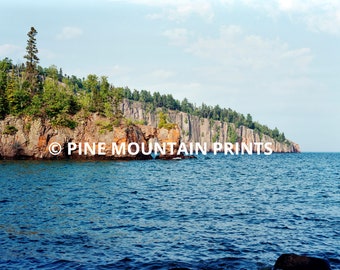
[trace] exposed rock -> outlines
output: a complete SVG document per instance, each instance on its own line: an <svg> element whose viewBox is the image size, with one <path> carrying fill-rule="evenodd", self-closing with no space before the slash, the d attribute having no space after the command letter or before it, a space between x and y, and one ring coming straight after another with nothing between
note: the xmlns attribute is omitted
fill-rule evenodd
<svg viewBox="0 0 340 270"><path fill-rule="evenodd" d="M252 144L254 147L253 151L256 152L256 147L254 144L255 142L266 143L271 143L271 147L273 151L274 152L279 153L296 152L300 152L300 148L298 144L292 142L289 144L281 143L276 141L272 138L266 135L263 135L262 138L256 133L251 129L250 129L243 126L238 129L238 133L241 138L241 141L244 142L248 144Z"/></svg>
<svg viewBox="0 0 340 270"><path fill-rule="evenodd" d="M326 260L318 258L303 256L298 255L294 254L282 254L277 260L275 264L273 269L276 270L329 270L331 269L329 264Z"/></svg>
<svg viewBox="0 0 340 270"><path fill-rule="evenodd" d="M300 148L298 144L290 141L284 142L279 142L268 136L264 135L260 138L259 134L248 128L243 126L235 128L234 124L202 118L182 112L168 110L168 117L171 122L177 124L180 131L181 141L187 144L192 143L199 143L202 145L206 142L208 151L212 151L214 142L224 143L228 141L228 131L230 135L230 129L234 129L239 137L239 142L254 143L254 142L263 143L268 142L272 143L271 147L273 151L277 153L300 152ZM125 117L135 120L143 120L148 125L157 128L159 119L156 112L151 112L144 103L127 100L124 100L121 107ZM256 152L255 147L252 151ZM264 152L263 148L260 152Z"/></svg>
<svg viewBox="0 0 340 270"><path fill-rule="evenodd" d="M5 159L62 159L66 158L77 159L152 159L151 154L143 154L141 150L143 148L145 153L149 152L149 143L160 142L174 142L174 149L178 149L178 145L180 142L180 132L178 127L168 130L155 128L150 126L134 125L114 127L112 123L107 119L102 117L97 114L93 114L85 120L82 120L74 130L63 127L57 128L53 127L49 121L45 121L38 119L21 118L9 116L0 122L0 158ZM61 146L61 152L56 155L50 153L50 147L57 143ZM123 144L125 147L125 152L119 150ZM130 152L137 154L130 154L128 150L129 144L131 144ZM101 149L100 144L106 146ZM59 150L56 145L55 151Z"/></svg>
<svg viewBox="0 0 340 270"><path fill-rule="evenodd" d="M173 159L179 157L177 158L181 157L177 154L179 148L181 136L180 138L180 131L177 125L172 129L168 129L164 128L158 129L157 137L158 141L161 145L164 143L166 144L166 154L164 155L161 154L159 157L161 159Z"/></svg>
<svg viewBox="0 0 340 270"><path fill-rule="evenodd" d="M285 143L279 142L266 135L261 136L253 130L242 126L236 129L234 124L206 119L176 111L168 110L168 118L171 122L176 124L174 128L168 129L164 128L158 129L159 119L157 112L153 112L143 103L124 100L122 104L122 110L125 117L134 120L142 120L148 125L134 125L114 127L107 119L97 114L92 114L88 118L77 121L79 125L73 130L67 128L53 127L49 121L38 118L34 119L8 116L0 122L0 158L13 159L27 158L32 159L50 159L61 158L84 159L148 159L152 156L148 154L149 144L157 143L161 144L166 143L166 154L158 157L164 159L185 158L184 154L176 155L181 143L189 148L191 144L198 144L206 146L206 151L212 151L214 142L223 144L229 141L228 133L232 130L238 135L238 143L252 144L252 151L256 152L258 146L254 143L271 143L271 149L275 152L300 152L299 145L289 141ZM134 143L131 148L132 152L144 146L145 153L132 154L116 151L123 145ZM50 146L57 143L61 145L62 151L57 155L52 155L49 150ZM100 142L105 144L104 154L98 143ZM76 148L69 147L70 143L78 144ZM91 153L84 155L86 149ZM83 144L88 143L88 150ZM261 148L261 153L265 150Z"/></svg>
<svg viewBox="0 0 340 270"><path fill-rule="evenodd" d="M155 158L155 159L168 160L174 160L191 159L197 159L197 157L193 155L185 155L181 154L179 155L160 155Z"/></svg>

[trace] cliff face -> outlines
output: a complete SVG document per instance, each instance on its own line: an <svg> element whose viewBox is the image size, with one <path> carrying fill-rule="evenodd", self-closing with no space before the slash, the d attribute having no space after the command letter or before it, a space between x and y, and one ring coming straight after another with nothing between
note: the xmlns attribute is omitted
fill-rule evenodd
<svg viewBox="0 0 340 270"><path fill-rule="evenodd" d="M242 126L239 128L235 128L234 124L218 121L210 120L205 118L201 118L183 112L173 111L168 111L169 122L176 123L181 131L181 141L185 143L201 143L199 144L207 143L208 150L212 150L214 142L224 143L230 141L230 135L233 131L236 132L238 138L238 142L243 142L247 144L262 143L272 143L271 147L274 152L282 153L295 152L300 152L300 148L299 145L293 142L285 143L281 143L266 135L260 136L253 130ZM125 117L135 120L143 120L146 124L154 127L158 127L158 120L157 113L148 111L147 105L137 102L133 102L125 99L122 105L122 110ZM256 151L254 147L252 151Z"/></svg>
<svg viewBox="0 0 340 270"><path fill-rule="evenodd" d="M56 158L87 159L148 159L152 158L150 154L144 154L141 150L143 145L145 152L149 152L149 143L158 142L176 142L175 150L178 146L180 141L180 129L176 126L170 130L141 125L133 125L114 127L107 119L95 114L93 114L86 119L81 121L75 129L63 128L54 128L49 121L45 121L41 119L20 118L9 116L0 122L0 158L5 159L52 159ZM126 147L125 152L118 152L122 145ZM134 143L129 152L127 147L130 143ZM54 156L51 152L57 153L60 150L60 152ZM136 154L130 154L136 151ZM60 149L56 143L60 145Z"/></svg>
<svg viewBox="0 0 340 270"><path fill-rule="evenodd" d="M83 159L151 159L149 144L157 143L166 145L167 154L159 156L161 158L174 157L169 154L172 147L175 156L182 143L186 144L193 143L206 144L208 151L212 151L214 142L223 144L230 141L230 133L234 135L238 143L244 143L251 146L253 152L257 151L257 143L271 143L270 148L275 152L300 152L299 145L292 142L284 143L279 142L266 135L261 135L246 127L235 128L234 124L206 119L176 111L168 111L169 121L176 124L172 129L157 128L159 120L157 112L152 112L148 109L146 104L125 100L122 104L122 110L126 118L134 120L141 120L147 125L123 125L116 127L106 119L94 113L85 119L79 120L76 129L62 127L54 128L48 120L23 118L9 116L0 122L0 159L45 159L60 158ZM129 153L127 146L133 143ZM120 151L122 145L125 145L125 151ZM261 147L261 152L265 151L264 147ZM61 152L54 155L53 151L57 152ZM169 143L174 145L170 147Z"/></svg>

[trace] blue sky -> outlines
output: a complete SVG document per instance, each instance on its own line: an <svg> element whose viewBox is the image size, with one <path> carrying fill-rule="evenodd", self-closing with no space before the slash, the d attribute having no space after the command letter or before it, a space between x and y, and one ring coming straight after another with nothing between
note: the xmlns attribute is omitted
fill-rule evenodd
<svg viewBox="0 0 340 270"><path fill-rule="evenodd" d="M340 55L337 51L340 47L340 1L326 0L274 0L270 1L232 0L162 0L100 0L36 1L4 0L1 4L2 19L0 41L0 58L9 57L16 63L24 62L27 33L32 25L38 30L37 41L41 66L55 65L69 75L84 77L91 73L108 76L111 83L117 86L127 86L131 89L155 91L170 93L177 99L187 98L198 105L202 103L230 108L244 114L251 113L253 119L272 128L277 127L290 139L300 144L302 151L340 151L340 91L339 87Z"/></svg>

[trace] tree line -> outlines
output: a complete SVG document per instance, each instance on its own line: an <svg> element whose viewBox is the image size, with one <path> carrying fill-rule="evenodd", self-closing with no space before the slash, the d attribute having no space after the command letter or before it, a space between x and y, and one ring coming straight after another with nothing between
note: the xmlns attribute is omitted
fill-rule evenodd
<svg viewBox="0 0 340 270"><path fill-rule="evenodd" d="M52 124L74 128L77 123L72 116L80 112L83 117L93 112L97 112L109 118L118 125L123 117L120 107L123 98L134 101L138 101L147 104L151 111L161 108L169 110L177 110L203 118L233 123L236 127L245 126L254 130L260 134L265 134L281 142L286 141L285 135L276 128L272 129L253 120L250 114L244 115L229 108L222 108L218 105L210 106L203 103L199 106L190 102L185 98L181 101L175 98L170 94L162 94L145 90L131 90L127 87L116 87L110 84L105 76L99 77L93 74L88 75L87 78L79 78L73 75L69 76L55 66L44 68L39 65L38 51L36 43L37 32L32 26L28 34L25 60L25 64L14 64L8 57L0 61L0 119L8 115L26 115L45 118L51 120Z"/></svg>
<svg viewBox="0 0 340 270"><path fill-rule="evenodd" d="M199 106L193 103L189 102L187 98L180 100L176 99L170 94L161 94L158 92L151 93L150 91L144 90L139 91L135 89L132 91L127 87L122 89L124 98L131 100L150 104L151 110L154 110L159 107L171 110L177 110L203 118L231 123L234 123L236 127L245 126L251 129L253 129L260 134L265 134L275 139L280 142L286 141L285 135L278 130L278 128L271 129L267 126L263 125L256 121L253 121L252 117L249 113L245 116L229 108L222 108L218 105L212 106L203 103Z"/></svg>

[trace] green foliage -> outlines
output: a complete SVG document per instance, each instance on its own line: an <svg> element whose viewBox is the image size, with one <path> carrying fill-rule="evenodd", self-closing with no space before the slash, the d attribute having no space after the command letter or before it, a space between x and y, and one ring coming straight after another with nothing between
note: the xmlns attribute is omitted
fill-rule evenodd
<svg viewBox="0 0 340 270"><path fill-rule="evenodd" d="M212 138L212 142L214 143L218 141L219 139L219 134L217 133L216 132Z"/></svg>
<svg viewBox="0 0 340 270"><path fill-rule="evenodd" d="M38 66L39 61L36 40L37 31L31 26L28 36L25 59L27 64L14 65L10 59L6 58L0 61L0 119L9 114L16 115L29 115L33 117L42 117L48 119L54 124L74 128L77 124L72 116L76 114L80 117L86 118L91 112L96 112L110 119L113 126L119 126L124 119L121 105L124 98L130 100L142 102L147 112L153 112L160 108L166 110L178 110L199 117L204 125L204 118L208 119L211 126L217 121L224 121L232 124L233 128L229 128L228 135L228 140L235 143L238 139L236 128L243 126L253 129L259 134L260 138L267 135L281 142L289 143L284 136L277 128L271 129L254 121L249 113L245 116L229 108L222 108L218 105L212 106L203 103L199 106L190 102L185 98L181 101L177 100L170 94L161 94L157 92L152 93L146 90L131 90L127 87L123 88L110 85L107 77L91 74L84 78L78 78L74 75L70 76L63 74L62 69L55 66L44 68ZM159 127L172 128L176 125L169 123L166 114L162 112L159 116ZM217 132L212 139L217 140ZM188 124L188 118L183 121Z"/></svg>
<svg viewBox="0 0 340 270"><path fill-rule="evenodd" d="M50 78L54 80L58 80L58 70L56 66L53 65L45 69L44 68L44 72L43 70L45 76Z"/></svg>
<svg viewBox="0 0 340 270"><path fill-rule="evenodd" d="M99 83L98 78L95 74L90 74L84 82L84 86L88 95L87 94L89 101L88 107L87 109L92 112L101 112L102 104L100 97L100 87Z"/></svg>
<svg viewBox="0 0 340 270"><path fill-rule="evenodd" d="M238 137L237 133L233 125L228 125L228 133L227 131L228 142L235 143L237 142L239 138Z"/></svg>
<svg viewBox="0 0 340 270"><path fill-rule="evenodd" d="M286 140L284 133L283 132L279 134L278 141L283 142L287 141Z"/></svg>
<svg viewBox="0 0 340 270"><path fill-rule="evenodd" d="M67 89L59 84L57 80L47 78L44 83L43 93L41 97L41 101L43 104L43 110L42 114L46 114L48 118L52 119L56 117L61 114L71 114L76 112L80 108L77 108L78 105L73 96Z"/></svg>
<svg viewBox="0 0 340 270"><path fill-rule="evenodd" d="M248 113L246 117L245 124L245 126L250 127L248 128L254 129L255 126L253 120L252 121L252 116Z"/></svg>
<svg viewBox="0 0 340 270"><path fill-rule="evenodd" d="M280 136L279 130L275 127L275 128L272 132L272 136L276 138Z"/></svg>
<svg viewBox="0 0 340 270"><path fill-rule="evenodd" d="M16 88L12 91L8 91L7 95L7 99L9 108L9 112L14 115L20 115L24 113L25 109L29 106L30 102L30 94L27 89L20 88Z"/></svg>
<svg viewBox="0 0 340 270"><path fill-rule="evenodd" d="M113 119L112 123L114 127L118 127L121 123L121 120L123 119Z"/></svg>
<svg viewBox="0 0 340 270"><path fill-rule="evenodd" d="M135 89L134 90L132 94L132 100L139 101L140 100L140 96L138 91Z"/></svg>
<svg viewBox="0 0 340 270"><path fill-rule="evenodd" d="M99 126L99 133L102 134L106 133L108 131L113 131L113 125L110 121L106 120L98 120L97 122L96 120L96 125Z"/></svg>
<svg viewBox="0 0 340 270"><path fill-rule="evenodd" d="M139 101L144 102L152 102L152 96L150 92L145 90L141 90L139 97Z"/></svg>
<svg viewBox="0 0 340 270"><path fill-rule="evenodd" d="M36 95L32 98L30 106L26 109L28 115L35 116L39 116L39 117L43 116L42 110L43 106L43 101L40 95Z"/></svg>
<svg viewBox="0 0 340 270"><path fill-rule="evenodd" d="M180 106L181 111L185 112L190 114L194 112L194 108L193 104L189 102L187 98L184 98L181 103Z"/></svg>
<svg viewBox="0 0 340 270"><path fill-rule="evenodd" d="M1 61L0 62L0 119L3 118L6 114L8 105L7 104L6 94L7 84L7 76L10 70L12 65L11 60L10 60L7 58L6 58Z"/></svg>
<svg viewBox="0 0 340 270"><path fill-rule="evenodd" d="M18 130L15 126L9 125L7 125L2 133L8 135L15 135Z"/></svg>
<svg viewBox="0 0 340 270"><path fill-rule="evenodd" d="M217 126L216 124L215 129L215 133L213 137L212 138L212 142L216 142L220 140L220 138L221 126Z"/></svg>
<svg viewBox="0 0 340 270"><path fill-rule="evenodd" d="M108 100L112 105L114 120L119 121L123 118L123 114L120 108L120 105L123 99L123 89L121 88L116 88L112 87L110 93L109 100Z"/></svg>
<svg viewBox="0 0 340 270"><path fill-rule="evenodd" d="M51 122L53 126L58 126L67 127L71 129L75 129L77 125L77 122L70 118L70 115L63 113L61 114L59 114L52 119Z"/></svg>
<svg viewBox="0 0 340 270"><path fill-rule="evenodd" d="M146 125L147 123L146 121L142 119L138 120L134 120L130 118L125 118L125 121L126 125Z"/></svg>
<svg viewBox="0 0 340 270"><path fill-rule="evenodd" d="M215 126L215 133L212 138L212 142L216 142L219 141L220 137L220 131L221 127L219 126Z"/></svg>
<svg viewBox="0 0 340 270"><path fill-rule="evenodd" d="M26 123L24 126L24 130L27 134L30 130L31 128L31 123L29 122L30 123Z"/></svg>
<svg viewBox="0 0 340 270"><path fill-rule="evenodd" d="M166 114L162 111L159 113L159 121L158 128L164 128L169 130L175 127L176 125L177 124L171 123L168 122Z"/></svg>
<svg viewBox="0 0 340 270"><path fill-rule="evenodd" d="M36 38L37 32L35 28L31 27L30 31L27 33L28 37L26 49L27 54L23 57L27 60L26 63L26 75L29 86L30 91L33 95L38 89L38 82L39 84L38 76L39 72L37 66L38 62L39 64L39 59L37 55L38 51L36 43Z"/></svg>
<svg viewBox="0 0 340 270"><path fill-rule="evenodd" d="M113 118L114 117L114 113L112 108L112 104L109 102L105 102L104 105L104 111L103 111L105 116L109 118Z"/></svg>
<svg viewBox="0 0 340 270"><path fill-rule="evenodd" d="M263 138L263 133L259 133L259 138L261 142Z"/></svg>
<svg viewBox="0 0 340 270"><path fill-rule="evenodd" d="M127 119L123 119L125 120L125 124L128 126L130 126L134 125L134 120L130 118L125 118Z"/></svg>
<svg viewBox="0 0 340 270"><path fill-rule="evenodd" d="M146 112L146 113L150 113L150 112L154 113L156 109L155 105L153 104L155 103L147 103Z"/></svg>

